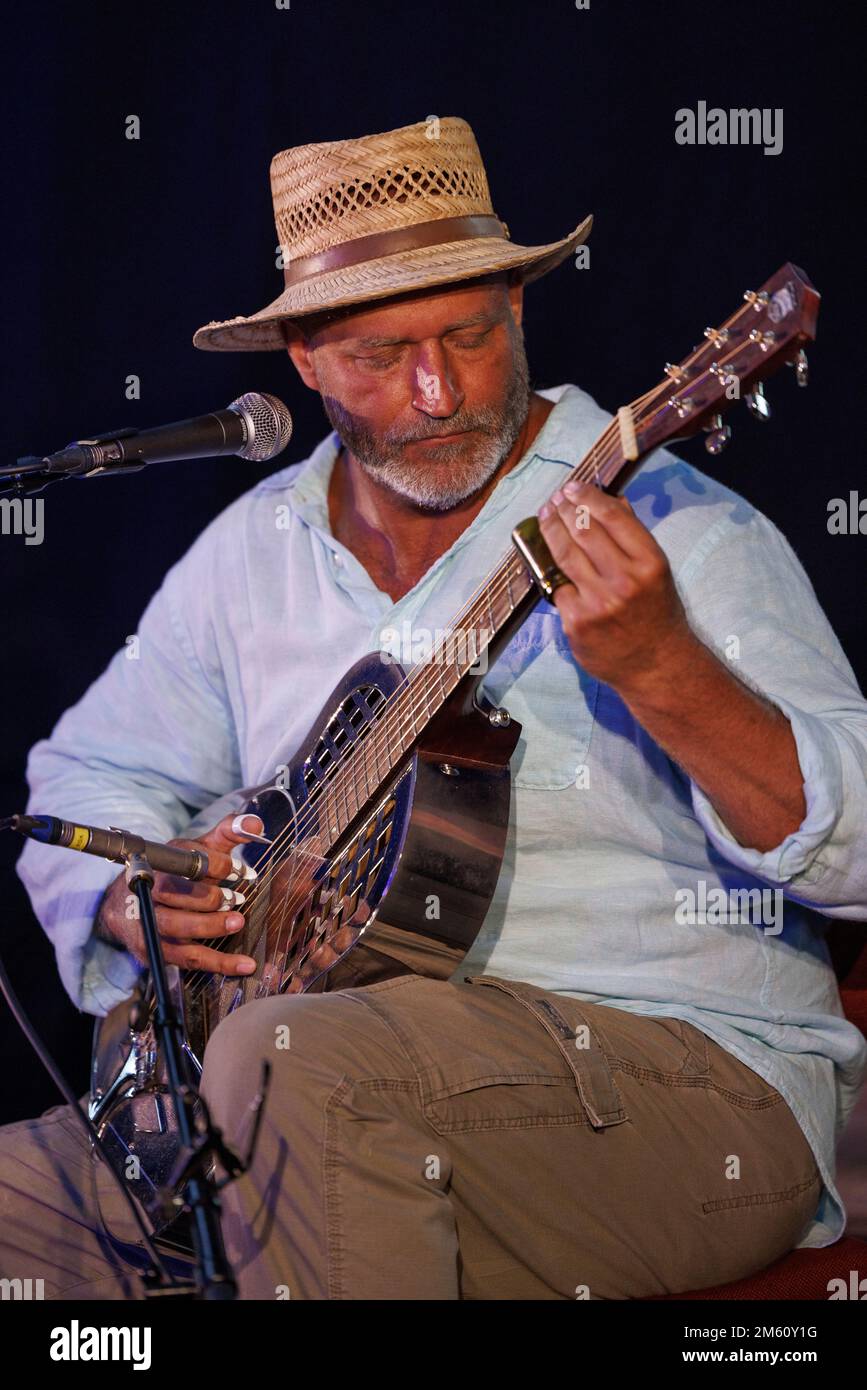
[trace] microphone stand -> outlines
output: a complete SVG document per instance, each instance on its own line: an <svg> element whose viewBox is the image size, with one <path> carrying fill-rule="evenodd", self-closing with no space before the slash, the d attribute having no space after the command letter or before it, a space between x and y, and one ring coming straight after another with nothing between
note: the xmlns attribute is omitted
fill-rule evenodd
<svg viewBox="0 0 867 1390"><path fill-rule="evenodd" d="M51 458L36 456L23 456L13 465L0 466L0 483L6 483L11 485L0 490L14 493L18 496L25 496L42 490L48 483L71 477L85 477L142 471L148 461L135 458L126 459L110 447L116 440L128 440L141 432L135 426L95 436L85 442L92 447L105 443L107 447L98 458L87 464L77 462L62 468L51 468ZM75 443L67 448L75 448Z"/></svg>
<svg viewBox="0 0 867 1390"><path fill-rule="evenodd" d="M220 1224L220 1204L217 1185L210 1173L212 1157L219 1157L232 1180L246 1167L227 1147L220 1132L214 1126L192 1080L184 1046L184 1032L179 1012L170 994L151 894L155 876L144 854L133 853L126 857L126 881L136 894L148 957L155 1003L154 1028L165 1061L168 1084L185 1153L178 1173L172 1175L171 1186L186 1178L185 1198L191 1213L191 1232L197 1260L195 1274L196 1294L184 1291L173 1296L194 1296L206 1300L231 1300L237 1298L237 1288L225 1251ZM197 1120L194 1112L197 1102L204 1115ZM161 1297L171 1292L160 1287Z"/></svg>

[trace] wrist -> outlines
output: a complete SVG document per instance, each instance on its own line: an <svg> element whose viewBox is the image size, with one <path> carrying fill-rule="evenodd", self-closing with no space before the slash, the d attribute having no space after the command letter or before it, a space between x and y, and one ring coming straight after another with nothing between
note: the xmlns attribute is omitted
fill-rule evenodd
<svg viewBox="0 0 867 1390"><path fill-rule="evenodd" d="M105 912L107 904L108 894L110 890L106 890L100 902L99 907L93 921L93 931L95 936L99 939L109 944L117 944L116 940L110 930L106 921Z"/></svg>

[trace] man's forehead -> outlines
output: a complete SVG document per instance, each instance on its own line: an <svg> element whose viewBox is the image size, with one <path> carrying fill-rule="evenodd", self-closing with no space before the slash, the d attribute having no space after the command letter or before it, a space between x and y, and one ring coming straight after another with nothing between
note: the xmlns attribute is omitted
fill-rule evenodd
<svg viewBox="0 0 867 1390"><path fill-rule="evenodd" d="M425 291L359 307L333 321L316 326L317 344L346 344L376 346L383 342L407 341L428 336L437 336L459 328L477 326L499 319L509 309L506 279L498 277L497 281Z"/></svg>

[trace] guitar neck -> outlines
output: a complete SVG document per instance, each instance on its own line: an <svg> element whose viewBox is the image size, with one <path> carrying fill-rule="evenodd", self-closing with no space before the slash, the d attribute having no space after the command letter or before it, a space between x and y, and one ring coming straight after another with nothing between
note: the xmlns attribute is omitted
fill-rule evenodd
<svg viewBox="0 0 867 1390"><path fill-rule="evenodd" d="M702 341L678 364L666 364L665 376L649 391L620 410L569 477L619 493L646 456L668 442L707 430L709 452L718 454L729 434L720 421L734 400L745 399L752 413L766 419L768 412L761 383L786 362L797 366L797 381L805 386L807 378L804 344L814 339L820 297L803 271L787 262L757 291L745 291L740 306L721 326L705 328ZM410 669L406 683L387 701L376 721L367 726L324 790L328 825L344 830L391 777L461 683L474 684L480 677L480 658L493 662L539 599L539 592L523 557L513 548L486 578L424 661Z"/></svg>

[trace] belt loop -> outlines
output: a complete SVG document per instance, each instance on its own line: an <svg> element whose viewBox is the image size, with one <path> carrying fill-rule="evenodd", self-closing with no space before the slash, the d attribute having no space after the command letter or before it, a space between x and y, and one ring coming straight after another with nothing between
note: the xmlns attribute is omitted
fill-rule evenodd
<svg viewBox="0 0 867 1390"><path fill-rule="evenodd" d="M576 1085L592 1128L602 1128L628 1120L622 1097L616 1085L606 1046L581 1009L578 1001L568 998L569 1012L577 1017L582 1036L553 1004L545 991L523 982L482 975L463 977L467 983L485 985L500 989L525 1005L555 1041L575 1077Z"/></svg>

